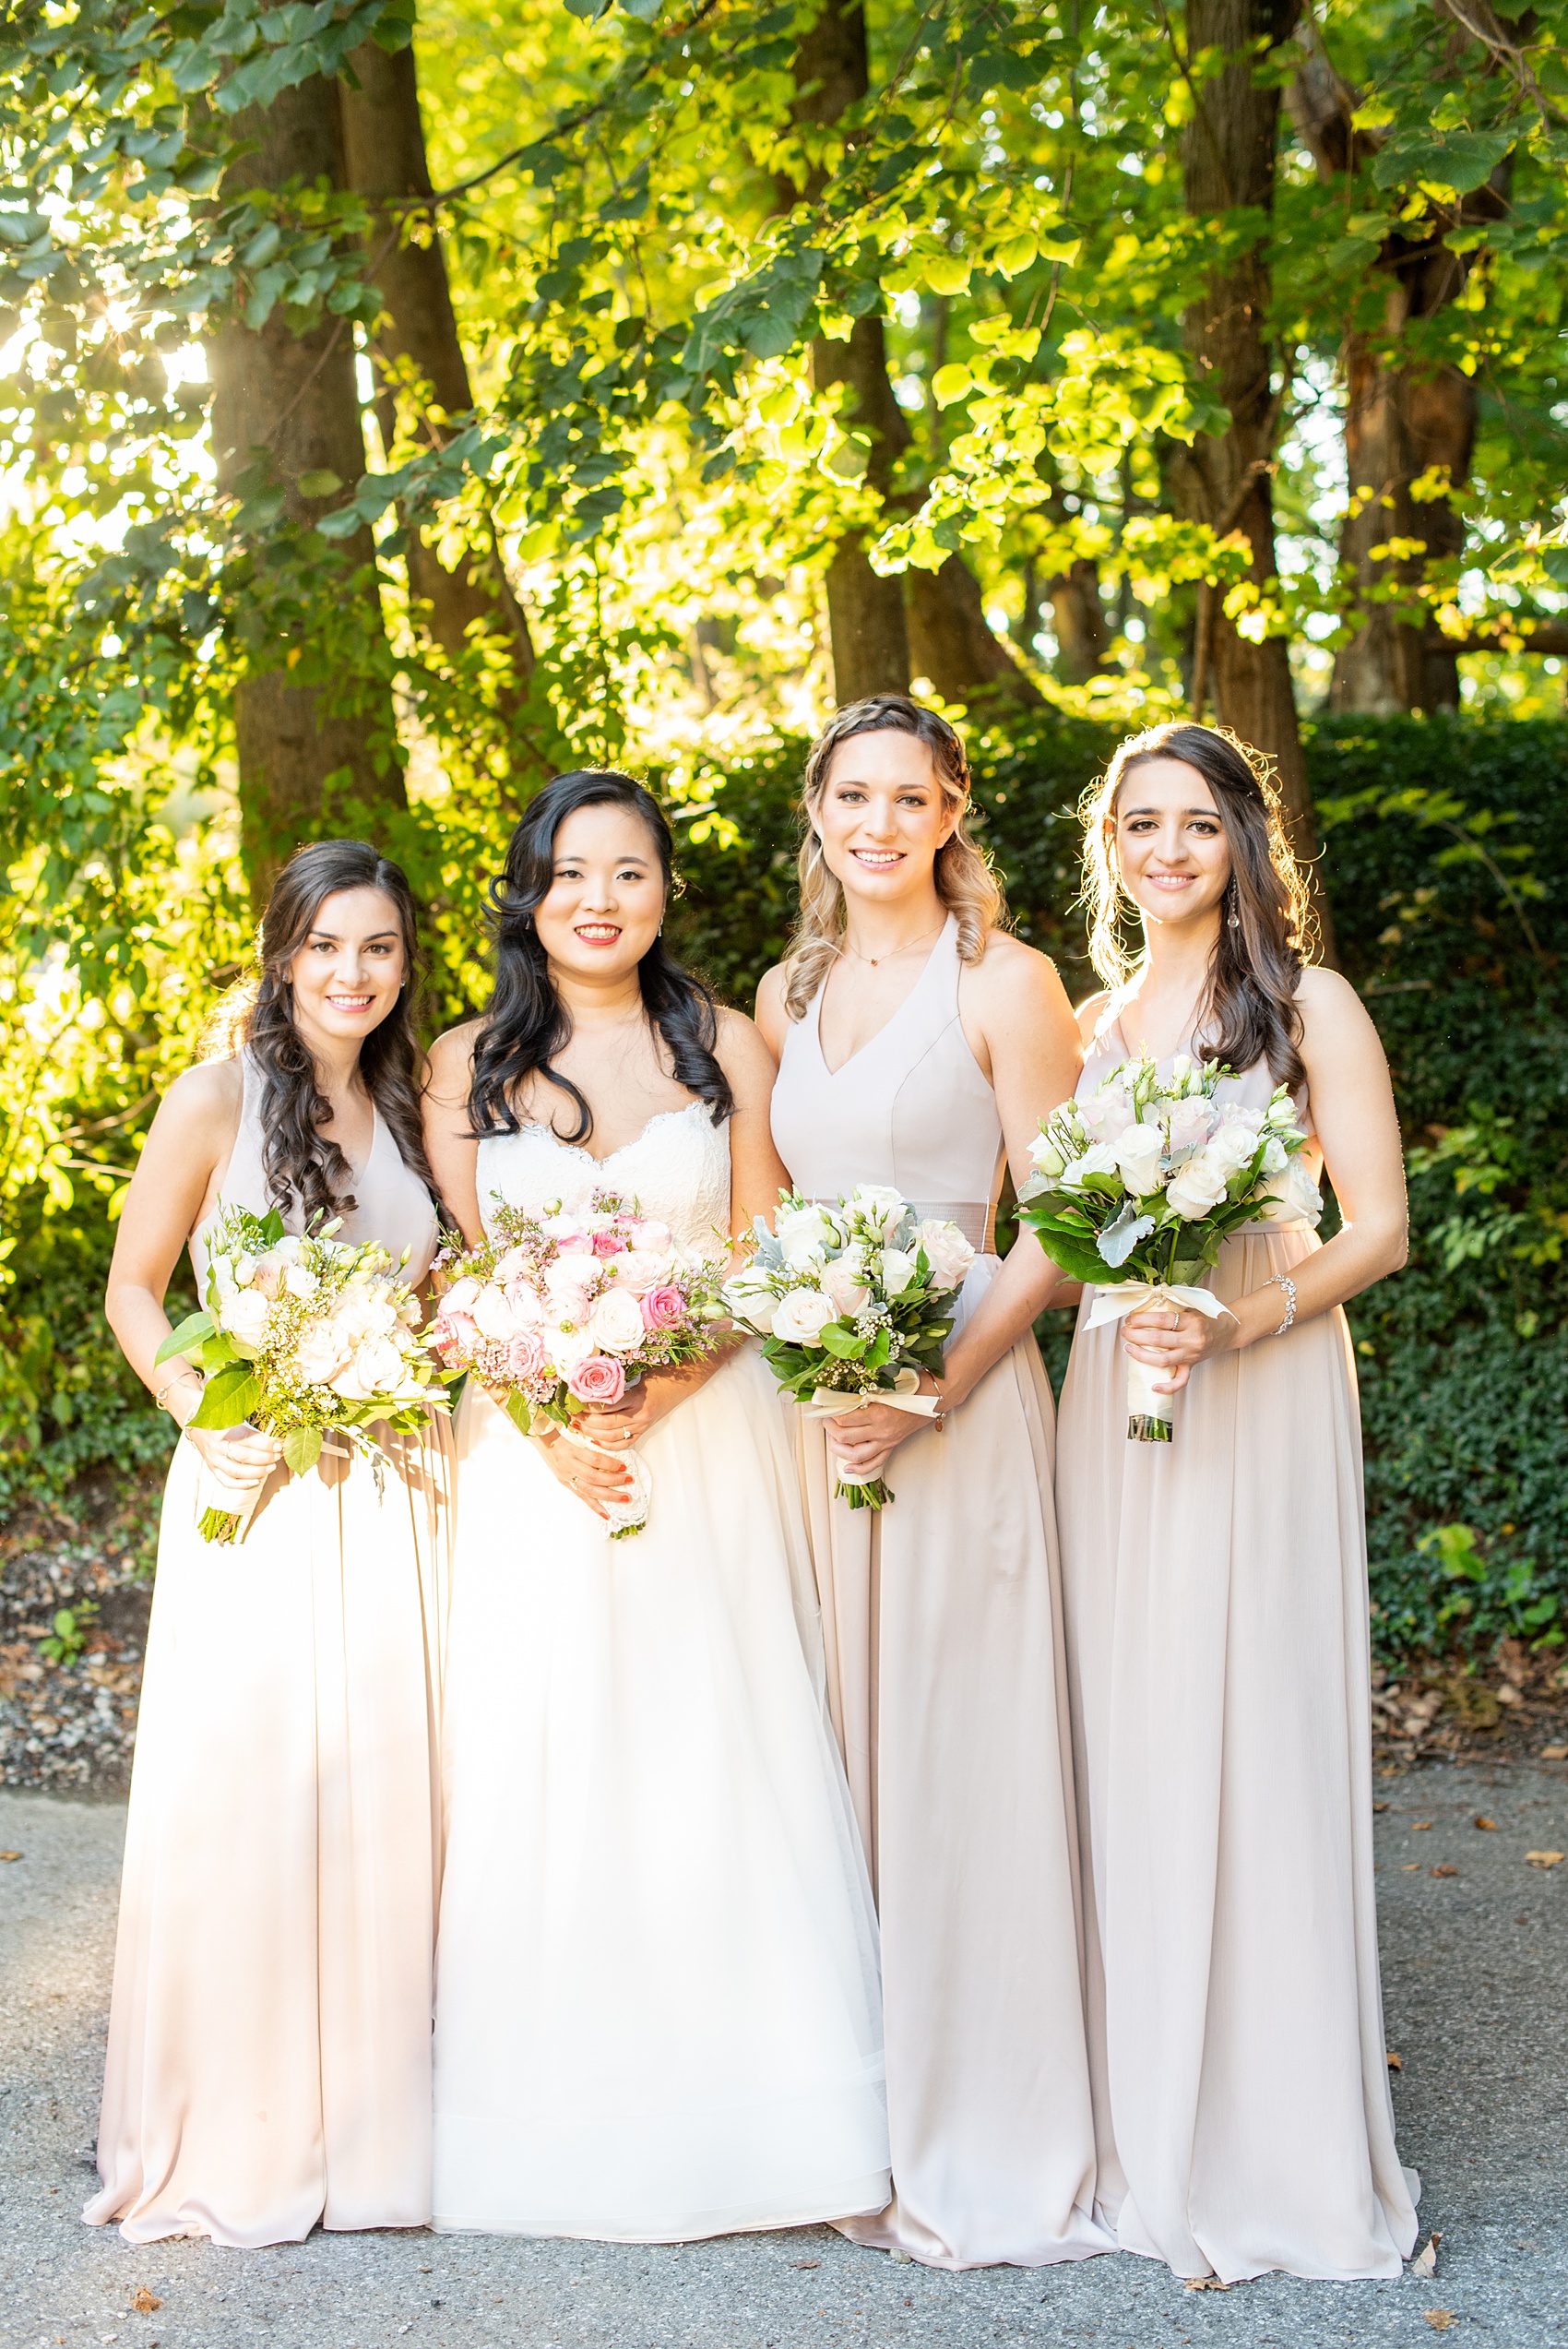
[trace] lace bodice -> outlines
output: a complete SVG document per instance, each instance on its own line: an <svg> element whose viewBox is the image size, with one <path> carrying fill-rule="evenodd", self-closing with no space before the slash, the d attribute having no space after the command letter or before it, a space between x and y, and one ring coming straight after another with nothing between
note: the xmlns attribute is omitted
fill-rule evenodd
<svg viewBox="0 0 1568 2349"><path fill-rule="evenodd" d="M513 1134L486 1137L479 1145L477 1176L481 1211L489 1233L494 1198L534 1214L557 1206L573 1214L588 1207L595 1191L616 1194L667 1223L680 1244L711 1254L716 1234L727 1236L730 1225L731 1176L728 1124L715 1126L707 1104L694 1102L683 1109L657 1114L634 1140L598 1162L587 1149L563 1142L548 1126L530 1122Z"/></svg>

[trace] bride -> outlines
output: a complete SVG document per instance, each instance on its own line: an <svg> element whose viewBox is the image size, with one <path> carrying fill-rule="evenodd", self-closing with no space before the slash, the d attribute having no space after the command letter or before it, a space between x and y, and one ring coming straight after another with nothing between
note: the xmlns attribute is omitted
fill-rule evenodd
<svg viewBox="0 0 1568 2349"><path fill-rule="evenodd" d="M882 2208L888 2169L875 1928L867 1877L826 1708L816 1604L789 1435L771 1377L749 1343L680 1373L649 1375L617 1411L594 1416L595 1450L563 1432L529 1438L471 1382L458 1413L459 1506L445 1732L447 1839L437 1960L434 2213L438 2228L658 2242L806 2223ZM672 865L670 828L643 787L612 771L561 775L534 799L513 838L496 898L497 984L486 1016L443 1036L432 1052L426 1135L436 1182L471 1242L498 1199L538 1212L618 1193L692 1245L711 1246L771 1210L784 1178L768 1134L772 1060L749 1019L716 1007L659 942ZM651 1520L634 1539L611 1541L603 1511L628 1484L612 1447L635 1440L653 1477Z"/></svg>

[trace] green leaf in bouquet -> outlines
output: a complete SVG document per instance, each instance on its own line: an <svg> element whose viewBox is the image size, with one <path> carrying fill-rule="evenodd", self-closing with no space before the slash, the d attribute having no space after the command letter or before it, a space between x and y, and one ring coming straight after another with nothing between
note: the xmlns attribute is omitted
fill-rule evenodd
<svg viewBox="0 0 1568 2349"><path fill-rule="evenodd" d="M524 1436L530 1433L534 1415L524 1395L518 1389L512 1389L507 1394L505 1407L507 1414Z"/></svg>
<svg viewBox="0 0 1568 2349"><path fill-rule="evenodd" d="M315 1465L323 1448L323 1432L317 1427L294 1427L283 1437L283 1452L285 1462L293 1474L303 1476Z"/></svg>
<svg viewBox="0 0 1568 2349"><path fill-rule="evenodd" d="M851 1326L840 1321L827 1323L818 1333L817 1342L826 1352L840 1359L860 1362L866 1357L867 1341L858 1335Z"/></svg>
<svg viewBox="0 0 1568 2349"><path fill-rule="evenodd" d="M203 1310L186 1317L167 1337L155 1354L155 1367L174 1357L182 1357L193 1352L214 1335L217 1326L212 1315Z"/></svg>
<svg viewBox="0 0 1568 2349"><path fill-rule="evenodd" d="M1072 1279L1094 1285L1107 1285L1112 1278L1111 1269L1104 1263L1092 1238L1086 1239L1080 1232L1046 1222L1037 1222L1033 1218L1026 1217L1046 1254ZM1125 1270L1123 1277L1132 1277Z"/></svg>
<svg viewBox="0 0 1568 2349"><path fill-rule="evenodd" d="M246 1365L238 1364L220 1371L208 1379L199 1406L186 1425L205 1429L222 1430L246 1422L264 1399L264 1387Z"/></svg>

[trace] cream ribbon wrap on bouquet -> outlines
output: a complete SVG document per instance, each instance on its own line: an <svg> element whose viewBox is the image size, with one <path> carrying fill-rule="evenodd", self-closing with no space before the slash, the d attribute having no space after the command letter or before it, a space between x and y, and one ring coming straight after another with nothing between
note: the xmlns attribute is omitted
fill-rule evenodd
<svg viewBox="0 0 1568 2349"><path fill-rule="evenodd" d="M919 1373L908 1367L898 1372L895 1385L853 1394L820 1386L801 1407L808 1419L833 1420L872 1404L881 1404L919 1416L932 1418L938 1409L939 1396L920 1392ZM880 1478L837 1467L837 1485L870 1485L879 1484Z"/></svg>
<svg viewBox="0 0 1568 2349"><path fill-rule="evenodd" d="M1194 1309L1213 1319L1231 1310L1204 1288L1180 1283L1147 1284L1125 1282L1095 1288L1085 1327L1089 1330L1118 1320L1145 1308ZM1174 1393L1157 1389L1153 1381L1163 1373L1126 1356L1129 1415L1128 1438L1134 1441L1170 1443L1173 1437Z"/></svg>
<svg viewBox="0 0 1568 2349"><path fill-rule="evenodd" d="M274 1472L269 1469L249 1487L241 1491L220 1485L198 1451L198 1471L195 1507L197 1530L203 1530L209 1518L232 1520L232 1529L212 1538L242 1544L263 1493ZM222 1433L238 1437L260 1432L247 1425Z"/></svg>
<svg viewBox="0 0 1568 2349"><path fill-rule="evenodd" d="M651 1473L634 1445L609 1446L599 1443L583 1432L583 1417L576 1417L571 1423L570 1440L626 1470L632 1487L624 1500L599 1502L612 1539L624 1538L641 1531L649 1520L652 1486Z"/></svg>

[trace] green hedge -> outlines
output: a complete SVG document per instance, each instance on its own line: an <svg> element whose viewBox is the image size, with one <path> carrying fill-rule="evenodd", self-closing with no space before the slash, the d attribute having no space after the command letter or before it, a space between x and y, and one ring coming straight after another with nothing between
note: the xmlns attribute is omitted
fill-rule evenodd
<svg viewBox="0 0 1568 2349"><path fill-rule="evenodd" d="M1387 1045L1411 1153L1414 1248L1408 1270L1350 1308L1361 1374L1376 1631L1389 1651L1467 1645L1482 1652L1504 1634L1556 1642L1568 1620L1568 1485L1560 1465L1568 1406L1568 1336L1560 1294L1568 1217L1568 723L1340 719L1316 726L1308 745L1343 966L1372 1008ZM169 1423L150 1413L104 1331L99 1303L110 1241L99 1201L86 1195L74 1217L23 1221L0 1330L0 1508L28 1494L56 1494L89 1465L134 1469L165 1452ZM683 896L671 917L680 949L731 1000L749 1006L757 975L784 951L793 899L797 785L805 743L781 739L719 777L710 802L681 812ZM976 729L977 798L1020 934L1055 956L1075 997L1090 990L1076 892L1079 795L1115 745L1111 730L1045 717Z"/></svg>

